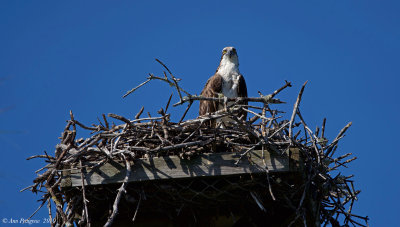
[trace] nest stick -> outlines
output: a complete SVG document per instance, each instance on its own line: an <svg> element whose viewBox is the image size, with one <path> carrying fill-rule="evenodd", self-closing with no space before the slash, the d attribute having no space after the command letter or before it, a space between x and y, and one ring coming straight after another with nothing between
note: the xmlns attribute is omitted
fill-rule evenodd
<svg viewBox="0 0 400 227"><path fill-rule="evenodd" d="M334 155L333 149L337 144L340 139L343 138L344 134L347 130L352 124L352 122L349 122L339 133L336 137L328 147L327 151L325 155L328 156L332 157L333 153Z"/></svg>
<svg viewBox="0 0 400 227"><path fill-rule="evenodd" d="M129 161L125 158L127 157L123 156L125 160L126 168L126 175L121 186L118 190L118 193L116 197L113 205L113 209L112 213L109 217L104 227L110 227L112 224L118 212L118 205L122 196L123 195L121 194L126 192L126 185L128 184L128 180L130 176L131 172L131 167Z"/></svg>
<svg viewBox="0 0 400 227"><path fill-rule="evenodd" d="M325 134L325 128L326 122L326 118L324 118L323 121L321 131L321 138L324 138Z"/></svg>
<svg viewBox="0 0 400 227"><path fill-rule="evenodd" d="M184 112L184 113L181 118L180 117L179 123L181 123L185 117L188 111L192 105L193 102L189 102L189 103L187 107Z"/></svg>
<svg viewBox="0 0 400 227"><path fill-rule="evenodd" d="M87 226L90 227L91 225L89 217L88 209L87 205L86 192L84 178L82 163L82 160L80 160L79 163L80 163L81 175L82 191L83 201L84 207L85 219L86 217Z"/></svg>
<svg viewBox="0 0 400 227"><path fill-rule="evenodd" d="M275 97L275 96L283 90L288 87L292 87L291 82L289 82L285 80L285 85L280 88L276 90L271 94L271 98Z"/></svg>
<svg viewBox="0 0 400 227"><path fill-rule="evenodd" d="M302 95L305 87L308 81L306 81L303 85L299 93L296 101L294 105L294 106L289 125L289 138L292 142L292 130L293 124L295 117L297 111L300 103L301 101Z"/></svg>
<svg viewBox="0 0 400 227"><path fill-rule="evenodd" d="M48 201L48 206L47 204L49 215L49 220L52 227L55 227L55 225L52 214L51 201L50 196L47 201Z"/></svg>
<svg viewBox="0 0 400 227"><path fill-rule="evenodd" d="M124 98L135 91L139 88L146 84L147 83L151 81L151 79L147 79L147 80L140 84L134 88L130 90L123 95L123 99Z"/></svg>
<svg viewBox="0 0 400 227"><path fill-rule="evenodd" d="M142 198L142 193L140 193L139 201L138 202L134 215L132 219L132 223L134 223L136 219L138 212L141 202Z"/></svg>

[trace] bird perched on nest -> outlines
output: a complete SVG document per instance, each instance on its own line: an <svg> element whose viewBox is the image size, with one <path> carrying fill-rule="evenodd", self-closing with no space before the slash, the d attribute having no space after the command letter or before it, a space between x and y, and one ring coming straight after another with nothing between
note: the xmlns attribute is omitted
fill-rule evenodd
<svg viewBox="0 0 400 227"><path fill-rule="evenodd" d="M247 97L247 89L245 80L243 76L239 70L239 64L237 52L234 47L226 47L222 50L222 54L220 62L215 74L209 78L206 84L201 93L201 96L206 97L221 97L222 95L229 98L240 97ZM215 112L225 108L224 104L219 102L214 101L200 100L199 114L200 116ZM238 116L239 118L246 119L247 115L247 112L241 111ZM222 120L224 124L232 121L232 119L224 118ZM237 104L242 104L247 105L247 101L242 101Z"/></svg>

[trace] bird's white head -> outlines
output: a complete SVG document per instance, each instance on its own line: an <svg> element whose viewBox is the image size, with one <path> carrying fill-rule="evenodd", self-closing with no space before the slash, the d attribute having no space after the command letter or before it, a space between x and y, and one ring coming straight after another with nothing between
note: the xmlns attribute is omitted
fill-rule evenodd
<svg viewBox="0 0 400 227"><path fill-rule="evenodd" d="M233 74L240 74L239 69L239 65L237 52L235 48L233 47L226 47L222 50L222 54L220 64L217 70L217 73L224 77L224 78Z"/></svg>
<svg viewBox="0 0 400 227"><path fill-rule="evenodd" d="M236 65L239 65L238 57L236 49L233 47L225 47L222 51L221 63L223 62L227 62L232 63Z"/></svg>

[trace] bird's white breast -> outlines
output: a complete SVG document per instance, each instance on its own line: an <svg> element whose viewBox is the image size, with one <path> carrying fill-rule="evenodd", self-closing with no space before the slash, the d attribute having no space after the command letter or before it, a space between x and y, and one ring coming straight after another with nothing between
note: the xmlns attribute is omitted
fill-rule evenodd
<svg viewBox="0 0 400 227"><path fill-rule="evenodd" d="M226 62L225 64L221 64L220 68L218 70L218 74L222 76L223 81L222 86L222 92L226 97L230 97L230 98L239 96L238 95L237 90L240 73L237 65L231 62Z"/></svg>
<svg viewBox="0 0 400 227"><path fill-rule="evenodd" d="M238 66L239 65L237 59L237 57L234 62L230 61L225 55L221 60L221 62L217 72L222 78L222 94L225 96L230 98L237 97L238 95L237 89L239 85L239 80L240 74ZM223 121L225 125L229 125L233 120L228 117L223 117L222 119L218 119L217 122ZM225 108L224 104L219 104L218 107L219 110ZM227 106L228 106L232 103L228 101Z"/></svg>

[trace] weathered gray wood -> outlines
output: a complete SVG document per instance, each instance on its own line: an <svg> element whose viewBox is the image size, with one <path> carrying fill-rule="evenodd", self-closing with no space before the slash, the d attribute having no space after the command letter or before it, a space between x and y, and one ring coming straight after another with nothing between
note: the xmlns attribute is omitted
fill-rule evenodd
<svg viewBox="0 0 400 227"><path fill-rule="evenodd" d="M252 154L250 159L244 158L237 166L235 163L239 157L239 153L221 153L203 154L198 157L191 160L184 160L174 156L153 158L149 160L142 159L138 160L131 164L132 173L128 182L133 182L150 180L176 178L229 175L252 173L259 173L265 171L265 164L263 164L262 154L262 150L255 150ZM88 167L84 169L84 179L85 185L94 185L116 183L121 183L126 175L125 163L111 161L99 167L93 168ZM265 162L270 172L283 172L296 170L298 166L298 162L293 162L293 160L299 160L298 150L291 150L290 155L290 159L288 154L278 155L272 152L264 151ZM61 187L82 186L81 175L81 170L72 168L73 169L63 172L63 179L61 183Z"/></svg>

